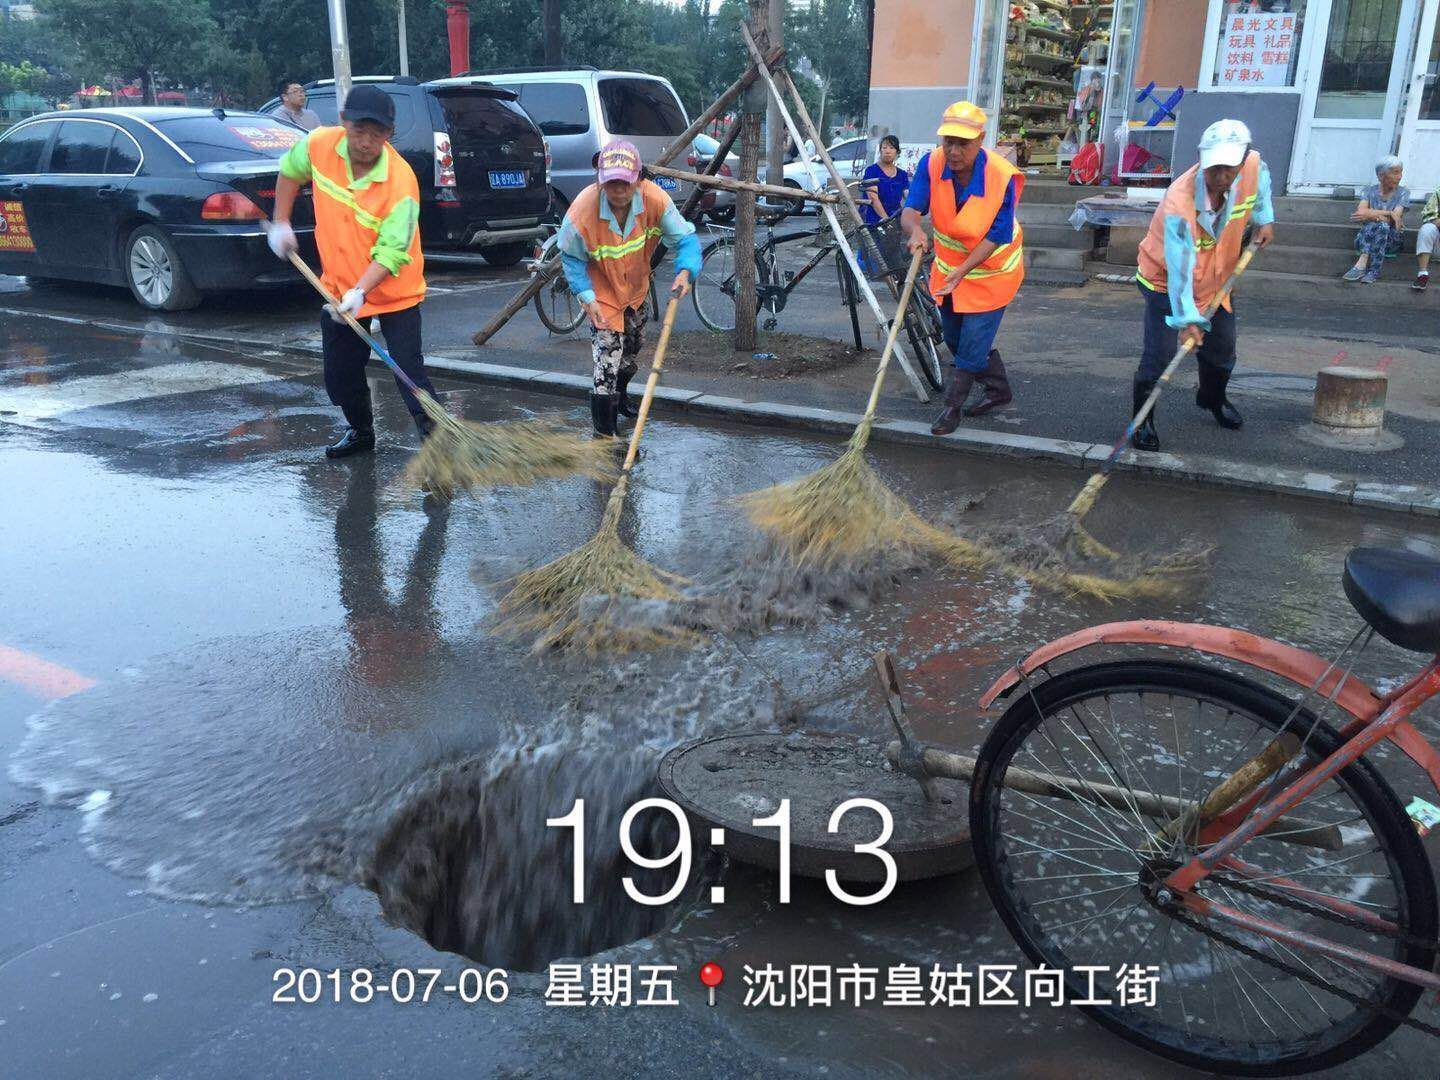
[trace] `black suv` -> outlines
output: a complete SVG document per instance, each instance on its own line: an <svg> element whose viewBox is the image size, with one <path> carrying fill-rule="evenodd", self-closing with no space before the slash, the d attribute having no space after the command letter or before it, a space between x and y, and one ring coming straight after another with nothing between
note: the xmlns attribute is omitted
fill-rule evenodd
<svg viewBox="0 0 1440 1080"><path fill-rule="evenodd" d="M516 93L482 82L460 86L422 83L412 77L367 77L353 80L378 86L395 101L396 124L391 143L414 169L421 189L420 231L424 250L477 249L495 266L512 266L531 253L549 209L548 161L543 135L516 102ZM338 124L334 80L322 80L306 84L307 104L326 125ZM258 110L268 113L280 103L276 97Z"/></svg>

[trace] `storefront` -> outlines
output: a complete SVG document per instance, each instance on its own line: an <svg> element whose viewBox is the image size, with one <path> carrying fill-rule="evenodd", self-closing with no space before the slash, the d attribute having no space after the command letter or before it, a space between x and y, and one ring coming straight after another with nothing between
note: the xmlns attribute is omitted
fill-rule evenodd
<svg viewBox="0 0 1440 1080"><path fill-rule="evenodd" d="M992 138L1042 171L1061 171L1087 141L1099 141L1105 152L1105 175L1127 181L1144 174L1159 177L1192 165L1199 133L1214 119L1232 115L1250 124L1278 186L1297 194L1324 194L1372 182L1374 161L1393 151L1406 162L1406 185L1418 193L1440 185L1440 0L1117 0L1112 4L1073 4L1059 0L957 0L947 7L911 0L876 0L870 115L872 126L895 131L906 144L933 142L933 119L949 100L970 96L992 113ZM1183 88L1170 116L1159 107Z"/></svg>

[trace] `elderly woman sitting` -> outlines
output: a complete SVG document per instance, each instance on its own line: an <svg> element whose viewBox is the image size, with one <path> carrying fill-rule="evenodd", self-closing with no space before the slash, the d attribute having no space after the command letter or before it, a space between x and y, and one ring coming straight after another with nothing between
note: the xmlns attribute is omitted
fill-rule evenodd
<svg viewBox="0 0 1440 1080"><path fill-rule="evenodd" d="M1396 156L1386 156L1376 163L1377 183L1367 188L1356 210L1351 216L1352 220L1362 223L1356 238L1356 247L1360 254L1354 266L1343 275L1344 280L1371 283L1378 281L1386 256L1398 253L1401 243L1403 214L1409 199L1409 191L1400 185L1404 165Z"/></svg>

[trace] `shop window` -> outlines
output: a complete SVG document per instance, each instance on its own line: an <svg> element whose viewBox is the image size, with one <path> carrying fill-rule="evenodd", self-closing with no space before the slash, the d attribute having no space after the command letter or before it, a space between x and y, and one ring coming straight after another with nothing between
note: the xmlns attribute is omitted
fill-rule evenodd
<svg viewBox="0 0 1440 1080"><path fill-rule="evenodd" d="M1315 116L1321 118L1379 120L1384 114L1403 0L1334 0L1322 64Z"/></svg>
<svg viewBox="0 0 1440 1080"><path fill-rule="evenodd" d="M1230 91L1295 87L1307 0L1244 0L1222 4L1211 86ZM1336 0L1337 7L1345 5L1349 0Z"/></svg>

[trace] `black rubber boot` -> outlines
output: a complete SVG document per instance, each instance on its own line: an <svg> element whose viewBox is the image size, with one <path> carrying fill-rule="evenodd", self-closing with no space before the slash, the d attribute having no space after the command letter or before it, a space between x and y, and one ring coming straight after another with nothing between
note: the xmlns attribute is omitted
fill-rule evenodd
<svg viewBox="0 0 1440 1080"><path fill-rule="evenodd" d="M605 437L614 437L616 433L617 399L615 395L592 393L590 399L592 414L592 422L596 436Z"/></svg>
<svg viewBox="0 0 1440 1080"><path fill-rule="evenodd" d="M1013 397L1007 374L998 349L993 349L988 353L986 370L975 378L984 387L985 396L978 402L963 410L966 416L974 417L982 415L995 408L1010 403Z"/></svg>
<svg viewBox="0 0 1440 1080"><path fill-rule="evenodd" d="M325 454L328 459L338 459L373 450L375 446L372 406L367 389L364 395L342 409L350 428L338 441L326 448Z"/></svg>
<svg viewBox="0 0 1440 1080"><path fill-rule="evenodd" d="M976 373L956 367L952 369L951 377L945 389L944 400L945 408L932 425L931 430L933 436L948 435L958 428L962 414L964 403L975 381Z"/></svg>
<svg viewBox="0 0 1440 1080"><path fill-rule="evenodd" d="M1199 383L1196 395L1196 406L1209 410L1216 421L1222 428L1233 430L1243 427L1243 418L1236 408L1228 400L1226 394L1230 373L1201 363L1199 367Z"/></svg>
<svg viewBox="0 0 1440 1080"><path fill-rule="evenodd" d="M636 372L636 368L627 371L622 369L617 374L617 403L618 413L632 420L638 416L638 409L630 400L628 394L628 386Z"/></svg>
<svg viewBox="0 0 1440 1080"><path fill-rule="evenodd" d="M1155 409L1153 409L1131 437L1131 444L1135 449L1150 452L1157 452L1160 448L1160 442L1155 424ZM1136 380L1133 385L1132 398L1132 417L1137 414L1156 384L1152 381Z"/></svg>

